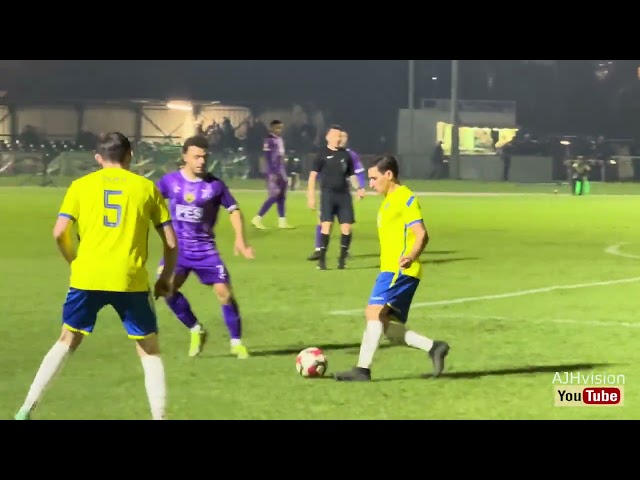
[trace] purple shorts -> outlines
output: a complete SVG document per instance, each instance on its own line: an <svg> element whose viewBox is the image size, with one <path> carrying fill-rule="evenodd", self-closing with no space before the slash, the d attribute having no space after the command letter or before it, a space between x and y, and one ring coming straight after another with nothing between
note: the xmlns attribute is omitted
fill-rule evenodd
<svg viewBox="0 0 640 480"><path fill-rule="evenodd" d="M230 275L224 263L218 253L197 258L186 258L180 255L177 262L175 270L175 275L183 275L187 278L192 271L196 274L203 285L226 284L230 284ZM164 262L161 260L157 273L160 274L163 268Z"/></svg>
<svg viewBox="0 0 640 480"><path fill-rule="evenodd" d="M283 196L286 192L288 185L287 181L282 175L278 174L268 174L267 179L267 185L268 193L270 197L279 197Z"/></svg>

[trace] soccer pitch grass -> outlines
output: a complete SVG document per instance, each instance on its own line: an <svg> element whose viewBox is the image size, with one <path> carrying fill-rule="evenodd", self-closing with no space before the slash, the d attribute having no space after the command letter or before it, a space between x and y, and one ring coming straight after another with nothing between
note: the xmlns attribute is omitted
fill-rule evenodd
<svg viewBox="0 0 640 480"><path fill-rule="evenodd" d="M229 356L228 337L214 294L191 277L184 288L197 316L210 331L210 340L201 358L187 358L189 333L161 301L157 303L169 393L168 413L170 419L640 419L640 322L634 300L640 281L639 196L615 193L640 193L639 185L594 185L591 197L571 197L563 186L559 195L526 194L552 192L555 187L407 181L415 191L503 191L525 195L503 196L428 195L420 197L431 238L424 257L424 278L414 301L408 324L422 334L451 343L446 373L441 379L422 378L431 372L431 364L424 353L404 347L387 347L384 340L373 365L373 383L338 383L328 378L305 381L295 371L295 353L308 346L323 347L329 361L329 373L349 368L356 362L364 324L363 311L377 273L379 251L374 222L381 199L372 195L356 205L357 220L348 271L337 271L338 234L335 228L329 254L330 271L320 272L306 258L313 248L315 215L307 209L303 194L291 194L288 204L290 222L298 227L290 231L246 229L257 259L250 261L232 255L232 231L224 214L218 224L219 245L233 279L244 322L244 339L253 356L243 361ZM12 418L22 402L42 358L59 334L61 306L68 287L68 269L56 248L50 233L64 190L60 188L0 187L0 213L3 223L0 254L3 274L0 373L0 418ZM39 406L35 419L149 419L140 362L115 313L107 308L101 314L95 331L66 365ZM624 407L554 408L552 382L555 371L625 375ZM264 198L264 192L236 191L248 221ZM160 256L160 244L153 235L148 269L153 274ZM272 210L264 222L275 228L277 215Z"/></svg>

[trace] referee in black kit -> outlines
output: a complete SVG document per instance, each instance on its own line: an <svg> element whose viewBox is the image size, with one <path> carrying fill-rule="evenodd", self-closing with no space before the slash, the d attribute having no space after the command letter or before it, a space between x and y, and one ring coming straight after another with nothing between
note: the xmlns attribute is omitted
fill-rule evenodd
<svg viewBox="0 0 640 480"><path fill-rule="evenodd" d="M334 217L337 217L341 231L341 237L340 254L338 262L338 269L345 268L352 237L351 230L352 226L355 222L355 217L349 181L351 177L355 175L353 162L349 152L340 147L340 141L342 129L339 125L332 125L329 129L326 136L327 145L318 155L309 175L308 184L308 204L310 208L315 210L315 188L317 176L321 175L320 212L321 231L322 237L318 262L318 269L326 271L326 253L329 242L331 229ZM360 199L364 198L365 193L364 189L358 189L358 195Z"/></svg>

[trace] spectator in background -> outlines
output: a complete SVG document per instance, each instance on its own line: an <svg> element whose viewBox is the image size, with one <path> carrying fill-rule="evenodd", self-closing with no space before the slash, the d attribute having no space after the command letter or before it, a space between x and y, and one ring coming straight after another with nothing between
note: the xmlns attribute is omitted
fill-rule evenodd
<svg viewBox="0 0 640 480"><path fill-rule="evenodd" d="M439 179L444 177L444 151L442 146L443 142L439 140L436 145L432 154L432 169L429 178L432 179Z"/></svg>
<svg viewBox="0 0 640 480"><path fill-rule="evenodd" d="M222 150L222 131L219 125L214 121L206 129L204 133L208 140L209 147L209 151L210 155L214 155Z"/></svg>
<svg viewBox="0 0 640 480"><path fill-rule="evenodd" d="M301 155L305 155L312 152L314 148L314 141L316 136L317 130L313 125L306 121L300 128L299 150L298 150Z"/></svg>
<svg viewBox="0 0 640 480"><path fill-rule="evenodd" d="M221 128L222 138L222 146L221 144L223 150L236 150L239 146L239 142L235 135L235 129L231 123L230 119L228 117L224 117Z"/></svg>
<svg viewBox="0 0 640 480"><path fill-rule="evenodd" d="M514 144L515 138L505 144L502 148L501 156L503 163L503 181L508 181L509 177L510 168L511 162L511 158L514 148Z"/></svg>

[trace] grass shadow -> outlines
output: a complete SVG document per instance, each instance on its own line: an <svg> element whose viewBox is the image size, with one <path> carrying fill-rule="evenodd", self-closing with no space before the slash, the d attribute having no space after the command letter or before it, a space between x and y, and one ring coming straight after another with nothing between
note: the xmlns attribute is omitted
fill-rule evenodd
<svg viewBox="0 0 640 480"><path fill-rule="evenodd" d="M605 363L577 363L575 364L539 365L518 367L489 370L444 372L438 379L474 379L491 376L528 375L546 374L566 371L570 372L590 370L597 368L615 366L615 364ZM432 374L423 374L419 375L412 375L401 377L375 379L371 381L377 382L394 381L400 380L432 379Z"/></svg>
<svg viewBox="0 0 640 480"><path fill-rule="evenodd" d="M445 250L426 250L423 255L440 255L453 254L458 253L457 251ZM380 254L378 253L372 253L370 254L361 254L349 255L349 258L354 259L359 259L378 258Z"/></svg>
<svg viewBox="0 0 640 480"><path fill-rule="evenodd" d="M427 259L422 260L423 264L444 264L463 261L476 260L480 260L480 257L455 257L453 258ZM347 270L362 270L379 269L381 265L356 266L354 267L347 265Z"/></svg>
<svg viewBox="0 0 640 480"><path fill-rule="evenodd" d="M456 257L454 258L439 258L427 259L423 262L426 264L428 263L437 264L446 263L459 262L463 262L467 260L480 260L480 257Z"/></svg>
<svg viewBox="0 0 640 480"><path fill-rule="evenodd" d="M377 258L381 255L378 253L374 254L358 254L354 255L350 254L349 257L351 259L364 259L373 258Z"/></svg>
<svg viewBox="0 0 640 480"><path fill-rule="evenodd" d="M430 259L428 259L424 260L423 263L428 264L443 264L462 261L474 260L478 260L481 258L477 257L455 257L453 258Z"/></svg>

